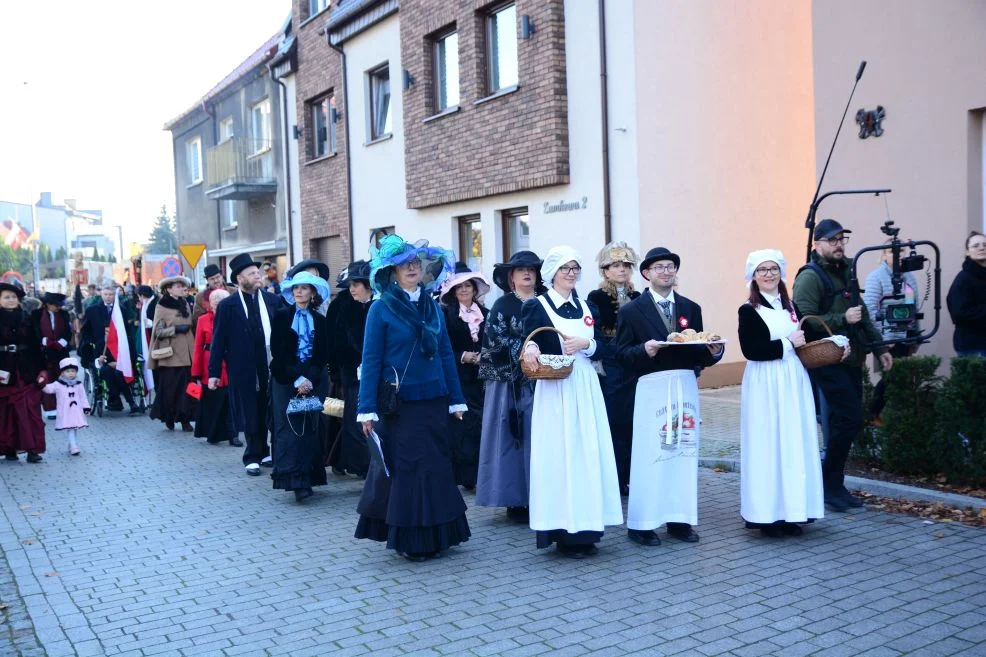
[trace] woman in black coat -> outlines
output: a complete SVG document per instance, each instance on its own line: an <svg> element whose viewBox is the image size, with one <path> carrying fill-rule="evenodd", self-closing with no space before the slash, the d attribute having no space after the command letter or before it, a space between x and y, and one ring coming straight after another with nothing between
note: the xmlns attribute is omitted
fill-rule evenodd
<svg viewBox="0 0 986 657"><path fill-rule="evenodd" d="M282 296L291 302L291 306L278 308L274 315L271 326L271 413L273 421L272 451L274 467L272 472L273 488L293 491L298 502L313 495L313 487L327 484L318 424L318 409L311 412L288 414L288 407L294 397L324 399L328 382L325 374L329 356L330 340L325 318L315 310L321 303L321 295L329 295L327 282L304 271L282 282Z"/></svg>
<svg viewBox="0 0 986 657"><path fill-rule="evenodd" d="M18 451L27 451L27 462L38 463L43 461L41 454L46 451L44 422L41 417L42 386L47 382L44 358L41 348L41 338L38 323L31 320L30 314L20 306L25 296L22 287L0 281L0 451L9 462L18 460Z"/></svg>
<svg viewBox="0 0 986 657"><path fill-rule="evenodd" d="M480 273L471 272L463 263L457 263L456 274L448 278L442 286L440 299L446 316L446 326L454 355L459 379L468 408L461 423L451 423L449 446L456 482L468 490L475 490L478 473L484 399L484 383L479 377L480 355L484 329L488 311L479 301L491 288Z"/></svg>
<svg viewBox="0 0 986 657"><path fill-rule="evenodd" d="M961 270L952 283L947 296L947 306L955 327L953 338L953 346L959 356L986 356L986 236L974 230L966 240L966 257Z"/></svg>

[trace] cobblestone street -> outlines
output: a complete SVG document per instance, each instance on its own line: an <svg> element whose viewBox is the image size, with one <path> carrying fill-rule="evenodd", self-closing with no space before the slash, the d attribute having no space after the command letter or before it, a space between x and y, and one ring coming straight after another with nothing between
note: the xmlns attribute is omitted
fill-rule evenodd
<svg viewBox="0 0 986 657"><path fill-rule="evenodd" d="M238 448L216 447L143 418L109 414L81 435L82 457L68 457L61 435L51 431L45 464L0 463L0 545L7 568L0 562L1 655L542 655L894 655L986 655L986 531L871 511L830 515L808 528L802 538L767 539L745 528L739 517L739 474L700 470L700 544L688 545L668 539L658 548L644 548L628 541L624 527L608 530L597 557L575 562L535 548L533 532L508 521L503 511L475 507L467 493L473 538L440 560L410 564L378 544L353 539L360 480L334 477L305 504L296 504L291 494L272 490L269 477L244 477ZM738 405L729 392L704 393L706 448L735 456Z"/></svg>

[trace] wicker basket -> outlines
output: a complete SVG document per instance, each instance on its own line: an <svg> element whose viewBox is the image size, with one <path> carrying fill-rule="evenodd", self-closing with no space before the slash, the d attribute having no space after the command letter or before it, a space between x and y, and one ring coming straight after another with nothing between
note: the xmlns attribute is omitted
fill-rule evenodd
<svg viewBox="0 0 986 657"><path fill-rule="evenodd" d="M844 355L844 349L831 340L822 339L811 342L795 349L797 354L806 369L811 369L840 363ZM799 323L799 330L806 320L812 319L816 320L823 326L830 336L834 334L820 317L808 315L802 318Z"/></svg>
<svg viewBox="0 0 986 657"><path fill-rule="evenodd" d="M533 367L529 366L523 358L527 345L536 334L546 331L556 332L563 340L568 338L554 327L542 327L533 331L524 341L521 351L521 370L527 378L533 380L559 380L567 378L573 370L574 356L539 355L539 364Z"/></svg>

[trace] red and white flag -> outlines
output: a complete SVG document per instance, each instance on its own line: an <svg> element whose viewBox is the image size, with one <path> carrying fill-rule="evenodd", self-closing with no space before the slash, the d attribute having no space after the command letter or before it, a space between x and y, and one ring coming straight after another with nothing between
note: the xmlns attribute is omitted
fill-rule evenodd
<svg viewBox="0 0 986 657"><path fill-rule="evenodd" d="M125 381L130 384L134 378L133 364L125 325L122 315L120 303L120 291L117 287L115 301L113 306L106 344L108 350L116 363L116 369L123 374Z"/></svg>

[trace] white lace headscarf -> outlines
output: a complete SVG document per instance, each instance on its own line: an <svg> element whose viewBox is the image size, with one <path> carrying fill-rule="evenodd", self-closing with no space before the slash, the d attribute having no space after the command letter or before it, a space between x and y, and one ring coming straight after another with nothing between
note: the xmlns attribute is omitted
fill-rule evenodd
<svg viewBox="0 0 986 657"><path fill-rule="evenodd" d="M581 267L583 266L581 255L573 248L569 246L557 246L550 249L543 262L541 269L541 275L546 285L551 286L553 279L559 268L569 262L574 261ZM581 272L576 278L576 282L581 279Z"/></svg>

